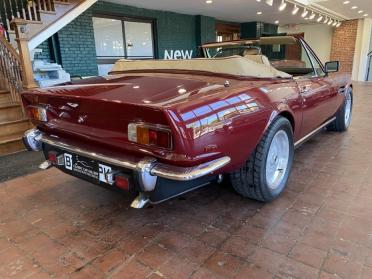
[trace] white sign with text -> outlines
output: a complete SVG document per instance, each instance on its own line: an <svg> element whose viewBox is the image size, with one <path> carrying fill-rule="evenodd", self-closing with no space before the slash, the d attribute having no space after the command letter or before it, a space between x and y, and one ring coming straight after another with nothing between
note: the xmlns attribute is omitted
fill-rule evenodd
<svg viewBox="0 0 372 279"><path fill-rule="evenodd" d="M193 54L193 50L165 50L164 55L164 59L167 60L184 59L191 59Z"/></svg>

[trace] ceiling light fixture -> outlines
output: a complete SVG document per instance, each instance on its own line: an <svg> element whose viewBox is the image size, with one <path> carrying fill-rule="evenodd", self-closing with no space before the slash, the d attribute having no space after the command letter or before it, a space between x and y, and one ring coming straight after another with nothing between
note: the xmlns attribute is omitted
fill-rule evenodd
<svg viewBox="0 0 372 279"><path fill-rule="evenodd" d="M343 4L346 5L350 3L350 1L344 1Z"/></svg>
<svg viewBox="0 0 372 279"><path fill-rule="evenodd" d="M315 17L316 15L313 11L309 18L311 20L313 20Z"/></svg>
<svg viewBox="0 0 372 279"><path fill-rule="evenodd" d="M307 16L308 12L308 10L306 10L306 7L301 15L301 17L305 18Z"/></svg>
<svg viewBox="0 0 372 279"><path fill-rule="evenodd" d="M262 15L264 13L262 11L258 11L257 14L258 15Z"/></svg>
<svg viewBox="0 0 372 279"><path fill-rule="evenodd" d="M268 6L273 6L273 0L266 0L266 2L265 0L266 4L270 5Z"/></svg>
<svg viewBox="0 0 372 279"><path fill-rule="evenodd" d="M293 8L292 14L295 15L297 14L300 8L296 5L294 5L294 10Z"/></svg>
<svg viewBox="0 0 372 279"><path fill-rule="evenodd" d="M328 20L328 25L330 26L333 22L332 18L329 22Z"/></svg>
<svg viewBox="0 0 372 279"><path fill-rule="evenodd" d="M367 17L369 16L369 14L365 14L362 16Z"/></svg>
<svg viewBox="0 0 372 279"><path fill-rule="evenodd" d="M323 23L326 24L327 24L329 19L326 17Z"/></svg>
<svg viewBox="0 0 372 279"><path fill-rule="evenodd" d="M206 4L212 4L213 2L213 0L206 0Z"/></svg>
<svg viewBox="0 0 372 279"><path fill-rule="evenodd" d="M324 18L323 15L320 15L317 20L317 22L321 22L323 19Z"/></svg>
<svg viewBox="0 0 372 279"><path fill-rule="evenodd" d="M364 12L363 10L359 10L358 13L360 14Z"/></svg>
<svg viewBox="0 0 372 279"><path fill-rule="evenodd" d="M351 9L354 9L352 10L359 8L356 6L352 6Z"/></svg>
<svg viewBox="0 0 372 279"><path fill-rule="evenodd" d="M338 22L336 26L336 28L337 28L341 26L341 22Z"/></svg>
<svg viewBox="0 0 372 279"><path fill-rule="evenodd" d="M283 0L282 1L278 9L280 10L278 11L282 11L285 10L285 9L287 5L287 3Z"/></svg>
<svg viewBox="0 0 372 279"><path fill-rule="evenodd" d="M273 23L278 24L279 24L279 20L277 20Z"/></svg>
<svg viewBox="0 0 372 279"><path fill-rule="evenodd" d="M337 21L335 20L332 25L334 27L336 27L337 23Z"/></svg>

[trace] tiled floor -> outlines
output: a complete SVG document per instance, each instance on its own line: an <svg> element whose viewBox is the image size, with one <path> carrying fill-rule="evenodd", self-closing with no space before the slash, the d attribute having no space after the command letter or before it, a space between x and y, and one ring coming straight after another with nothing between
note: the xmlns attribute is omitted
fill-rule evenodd
<svg viewBox="0 0 372 279"><path fill-rule="evenodd" d="M119 195L66 175L54 169L36 173L0 184L0 278L47 278L51 276L62 277L99 278L103 277L126 278L320 278L372 278L372 94L372 86L357 86L355 90L355 109L353 123L348 133L323 133L297 150L293 172L287 189L279 199L267 205L238 197L228 186L212 185L163 204L141 210L135 210L128 207L132 197Z"/></svg>

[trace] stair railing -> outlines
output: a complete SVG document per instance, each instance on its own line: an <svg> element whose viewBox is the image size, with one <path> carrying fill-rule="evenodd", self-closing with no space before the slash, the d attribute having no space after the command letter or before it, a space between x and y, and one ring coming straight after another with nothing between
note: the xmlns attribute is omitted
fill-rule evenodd
<svg viewBox="0 0 372 279"><path fill-rule="evenodd" d="M21 19L29 21L40 21L40 11L45 12L55 12L54 1L56 0L0 0L0 21L9 33L12 29L11 22L15 19ZM57 1L68 3L68 0L59 0Z"/></svg>
<svg viewBox="0 0 372 279"><path fill-rule="evenodd" d="M22 68L20 58L18 54L12 46L8 42L4 37L0 37L0 74L1 84L6 87L9 91L11 95L11 100L15 102L20 102L20 93L23 88L22 73Z"/></svg>

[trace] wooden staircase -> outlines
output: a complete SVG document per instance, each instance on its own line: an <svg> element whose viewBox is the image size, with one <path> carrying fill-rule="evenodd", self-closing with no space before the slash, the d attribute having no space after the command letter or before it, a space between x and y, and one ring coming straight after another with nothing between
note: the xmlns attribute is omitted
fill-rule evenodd
<svg viewBox="0 0 372 279"><path fill-rule="evenodd" d="M11 98L11 94L9 91L2 89L0 92L0 156L9 154L24 150L25 148L22 141L22 136L26 130L30 129L31 125L27 118L23 115L23 111L20 102L13 102Z"/></svg>
<svg viewBox="0 0 372 279"><path fill-rule="evenodd" d="M56 33L61 29L94 4L98 0L0 0L0 22L5 30L5 37L0 33L0 156L20 151L25 149L22 142L22 137L25 131L31 127L31 125L26 116L21 101L20 94L25 89L30 89L36 87L33 76L32 65L30 59L30 51L37 47L41 43Z"/></svg>

